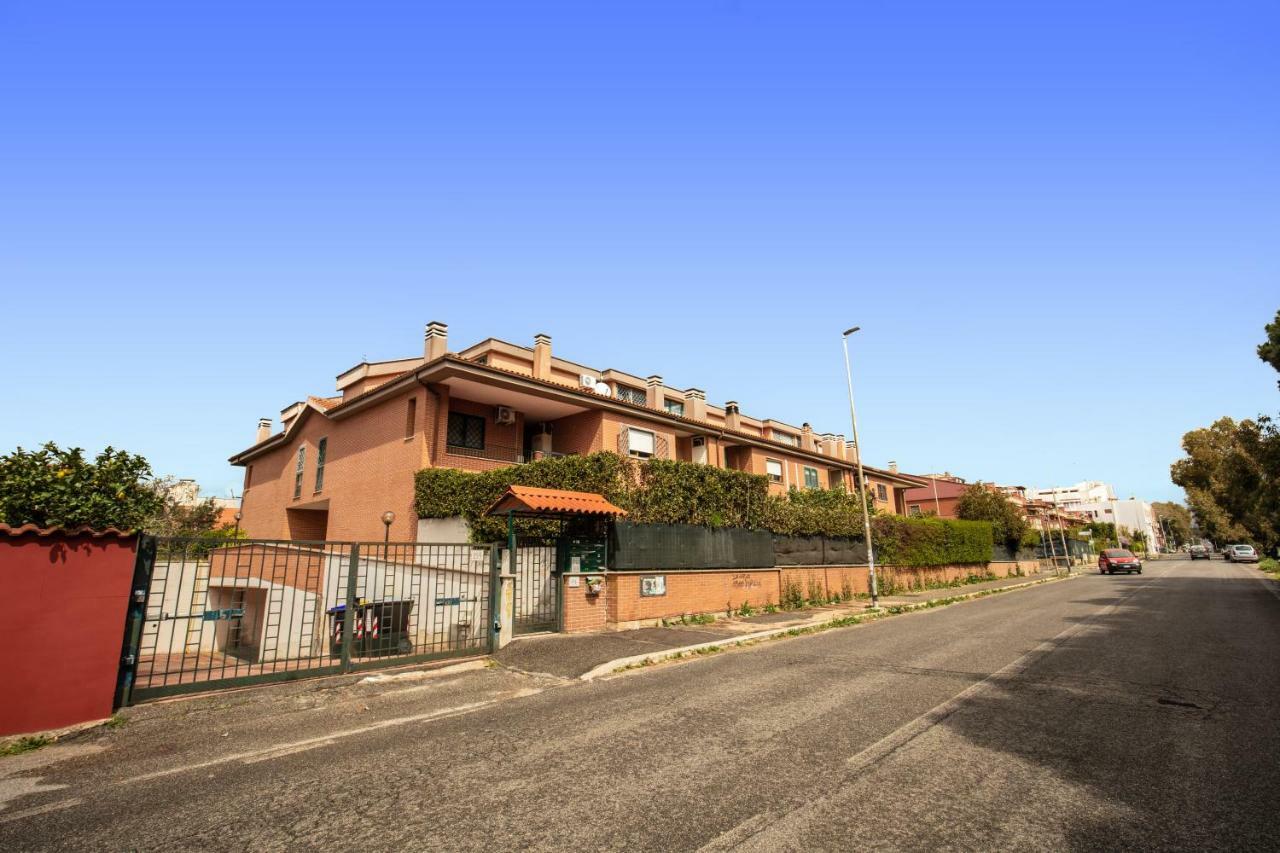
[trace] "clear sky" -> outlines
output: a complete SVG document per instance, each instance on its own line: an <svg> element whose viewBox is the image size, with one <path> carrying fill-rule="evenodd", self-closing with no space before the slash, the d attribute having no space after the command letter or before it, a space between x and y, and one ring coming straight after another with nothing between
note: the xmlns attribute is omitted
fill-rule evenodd
<svg viewBox="0 0 1280 853"><path fill-rule="evenodd" d="M334 375L361 360L418 355L425 321L447 321L454 349L491 335L523 343L545 331L562 357L706 388L710 402L739 399L744 412L843 433L849 428L838 333L853 323L856 388L867 461L1032 486L1104 478L1126 496L1177 498L1167 474L1183 432L1222 416L1276 412L1276 377L1253 353L1280 301L1280 8L1274 2L695 2L645 2L83 3L11 0L0 5L0 283L4 296L0 452L49 440L96 450L108 443L147 455L159 473L196 477L211 495L241 485L225 458L251 443L256 420L309 393L332 394Z"/></svg>

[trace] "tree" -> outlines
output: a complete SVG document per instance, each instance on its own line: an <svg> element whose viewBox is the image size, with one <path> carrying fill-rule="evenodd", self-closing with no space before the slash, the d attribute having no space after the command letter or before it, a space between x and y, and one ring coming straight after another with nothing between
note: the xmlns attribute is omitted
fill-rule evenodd
<svg viewBox="0 0 1280 853"><path fill-rule="evenodd" d="M195 537L206 537L219 532L218 518L220 510L213 498L200 499L196 494L186 495L174 477L164 477L151 482L151 488L161 497L162 503L156 512L143 521L141 527L149 533L159 536L188 538ZM194 502L186 502L183 498L194 498Z"/></svg>
<svg viewBox="0 0 1280 853"><path fill-rule="evenodd" d="M1230 418L1221 418L1209 427L1188 432L1182 442L1187 457L1174 463L1170 473L1174 483L1183 487L1201 530L1218 545L1250 540L1270 554L1280 543L1280 429L1270 417L1260 416L1255 420L1246 419L1238 423ZM1280 311L1265 328L1268 336L1256 352L1263 361L1280 371Z"/></svg>
<svg viewBox="0 0 1280 853"><path fill-rule="evenodd" d="M1119 542L1118 534L1115 524L1108 522L1093 521L1084 526L1090 533L1090 540L1095 548L1099 550L1109 547L1117 547Z"/></svg>
<svg viewBox="0 0 1280 853"><path fill-rule="evenodd" d="M1173 547L1180 547L1191 540L1191 515L1188 509L1181 504L1174 502L1154 502L1152 506L1162 527L1167 533L1167 537Z"/></svg>
<svg viewBox="0 0 1280 853"><path fill-rule="evenodd" d="M1267 334L1267 340L1258 346L1257 351L1258 357L1280 373L1280 310L1278 310L1274 321L1264 327ZM1280 387L1280 381L1278 381L1278 387Z"/></svg>
<svg viewBox="0 0 1280 853"><path fill-rule="evenodd" d="M1171 471L1173 482L1183 487L1201 528L1210 539L1220 545L1248 539L1270 552L1280 541L1280 433L1269 418L1262 417L1256 421L1247 419L1238 423L1230 418L1221 418L1209 427L1189 432L1184 437L1182 445L1188 456L1173 464Z"/></svg>
<svg viewBox="0 0 1280 853"><path fill-rule="evenodd" d="M957 513L960 520L985 521L992 523L994 540L1015 551L1021 543L1028 527L1028 523L1016 506L1004 495L979 482L969 486L957 501Z"/></svg>
<svg viewBox="0 0 1280 853"><path fill-rule="evenodd" d="M20 448L0 458L0 521L14 526L30 523L43 527L50 526L136 529L163 508L163 498L152 486L152 470L146 458L108 447L89 462L81 448L64 449L50 441L37 450L29 451Z"/></svg>

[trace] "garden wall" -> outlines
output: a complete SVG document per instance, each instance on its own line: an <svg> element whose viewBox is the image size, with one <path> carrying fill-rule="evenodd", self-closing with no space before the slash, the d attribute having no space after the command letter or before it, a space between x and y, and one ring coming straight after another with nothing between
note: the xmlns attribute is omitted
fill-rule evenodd
<svg viewBox="0 0 1280 853"><path fill-rule="evenodd" d="M0 684L4 685L5 700L0 703L0 736L44 731L107 718L112 714L138 538L120 533L69 532L0 525L0 597L10 612L0 623Z"/></svg>
<svg viewBox="0 0 1280 853"><path fill-rule="evenodd" d="M605 590L590 601L582 587L574 588L564 583L564 631L568 632L630 629L653 624L661 620L707 613L723 614L746 605L755 610L783 603L788 593L807 599L828 599L869 594L869 569L864 566L785 566L770 568L705 570L611 571L605 575ZM877 567L882 593L896 588L904 591L963 580L973 574L988 574L1000 578L1038 572L1038 563L1013 561L974 565L959 565L921 568L907 567ZM662 578L664 591L659 595L642 595L645 578Z"/></svg>

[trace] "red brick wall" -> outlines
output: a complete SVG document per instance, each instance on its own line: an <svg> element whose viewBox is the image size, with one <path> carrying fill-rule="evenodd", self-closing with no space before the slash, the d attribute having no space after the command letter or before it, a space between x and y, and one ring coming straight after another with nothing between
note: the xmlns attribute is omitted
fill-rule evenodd
<svg viewBox="0 0 1280 853"><path fill-rule="evenodd" d="M581 584L576 587L570 586L567 575L562 581L562 630L566 633L578 633L604 630L608 620L609 600L612 586L614 582L612 575L599 595L588 595L586 580L591 575L578 575Z"/></svg>
<svg viewBox="0 0 1280 853"><path fill-rule="evenodd" d="M241 527L250 538L292 538L287 508L328 510L326 537L331 540L382 540L385 531L380 517L387 509L397 514L390 532L392 539L411 540L416 536L417 518L413 503L413 473L426 465L427 444L423 428L436 419L434 398L420 387L382 402L345 420L332 420L312 411L288 445L253 459L253 480L243 496ZM317 444L321 438L327 438L325 475L322 490L314 490ZM294 475L298 446L307 446L301 496L294 499ZM408 399L416 399L416 421L413 436L405 438ZM302 533L318 532L303 522Z"/></svg>
<svg viewBox="0 0 1280 853"><path fill-rule="evenodd" d="M632 573L612 573L608 574L610 609L610 623L621 623L735 609L745 602L756 608L779 603L778 571L773 569L754 570L679 571ZM666 595L649 597L640 595L640 578L649 574L666 575Z"/></svg>
<svg viewBox="0 0 1280 853"><path fill-rule="evenodd" d="M746 570L612 572L607 575L607 621L610 626L704 613L722 613L740 608L744 602L757 609L769 604L780 604L785 585L796 584L803 598L828 597L847 594L864 595L869 594L869 569L865 566L804 566ZM992 563L987 565L911 568L877 567L881 588L890 581L904 588L914 589L930 582L949 582L963 579L971 574L991 573L998 577L1011 576L1020 565L1026 575L1035 570L1034 564ZM665 575L667 593L663 596L640 596L640 580L647 575ZM569 598L566 598L566 630L568 625ZM591 627L579 627L574 630L599 630ZM597 613L595 620L606 618ZM579 593L567 588L565 593Z"/></svg>
<svg viewBox="0 0 1280 853"><path fill-rule="evenodd" d="M556 420L552 440L552 449L557 452L581 455L585 455L601 450L603 439L603 411L589 411Z"/></svg>
<svg viewBox="0 0 1280 853"><path fill-rule="evenodd" d="M217 550L210 555L210 577L245 579L259 579L275 585L282 585L304 590L318 595L322 594L325 580L325 556L323 552L294 547L283 547L254 544ZM343 594L346 590L337 590Z"/></svg>
<svg viewBox="0 0 1280 853"><path fill-rule="evenodd" d="M0 532L0 596L10 611L0 624L0 684L4 685L4 701L0 701L0 736L54 729L111 716L136 553L136 538L104 538L21 535L12 538Z"/></svg>

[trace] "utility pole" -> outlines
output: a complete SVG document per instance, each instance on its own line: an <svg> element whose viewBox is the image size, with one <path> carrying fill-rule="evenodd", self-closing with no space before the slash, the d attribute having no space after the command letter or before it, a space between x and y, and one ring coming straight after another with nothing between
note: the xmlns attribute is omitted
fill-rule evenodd
<svg viewBox="0 0 1280 853"><path fill-rule="evenodd" d="M1067 573L1070 574L1072 566L1072 562L1065 535L1065 530L1060 512L1058 508L1055 489L1052 494L1053 498L1054 513L1057 518L1058 525L1064 551L1064 556L1066 560Z"/></svg>
<svg viewBox="0 0 1280 853"><path fill-rule="evenodd" d="M852 435L854 443L858 475L858 484L864 524L864 530L869 570L869 583L872 608L878 608L878 588L867 494L867 486L863 468L862 447L859 439L848 349L848 337L859 330L860 326L854 326L843 333L842 337L851 419Z"/></svg>

